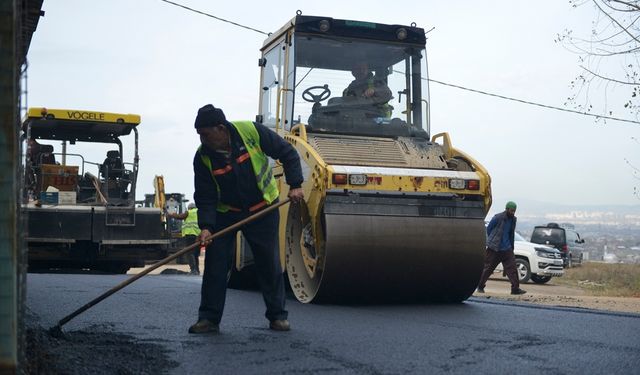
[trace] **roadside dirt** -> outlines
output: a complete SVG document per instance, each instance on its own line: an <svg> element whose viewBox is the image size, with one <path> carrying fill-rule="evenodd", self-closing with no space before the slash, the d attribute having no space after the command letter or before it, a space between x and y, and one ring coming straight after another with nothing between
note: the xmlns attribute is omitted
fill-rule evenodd
<svg viewBox="0 0 640 375"><path fill-rule="evenodd" d="M525 295L515 296L510 295L510 284L506 278L497 277L489 279L484 294L475 292L473 296L488 299L492 298L515 301L519 301L543 305L583 308L592 309L640 314L640 298L596 296L588 296L583 290L555 284L553 279L546 284L538 284L530 283L522 284L521 288L527 291Z"/></svg>

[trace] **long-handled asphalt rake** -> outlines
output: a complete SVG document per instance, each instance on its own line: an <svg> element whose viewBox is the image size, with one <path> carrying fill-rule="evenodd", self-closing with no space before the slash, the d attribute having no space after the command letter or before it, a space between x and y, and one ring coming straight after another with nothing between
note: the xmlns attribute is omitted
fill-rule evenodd
<svg viewBox="0 0 640 375"><path fill-rule="evenodd" d="M80 314L137 280L143 277L159 267L200 246L200 242L198 241L159 261L148 268L124 281L76 310L59 321L58 324L49 329L49 334L55 337L60 337L64 336L62 326ZM236 223L213 234L204 240L208 241L213 240L231 231L238 229L244 225L290 202L290 199L286 199L258 212Z"/></svg>

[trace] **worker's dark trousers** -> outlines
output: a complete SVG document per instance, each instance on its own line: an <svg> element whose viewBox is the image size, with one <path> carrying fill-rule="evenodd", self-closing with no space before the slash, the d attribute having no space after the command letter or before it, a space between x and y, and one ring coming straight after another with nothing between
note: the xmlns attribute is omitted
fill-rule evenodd
<svg viewBox="0 0 640 375"><path fill-rule="evenodd" d="M499 263L503 263L503 268L511 283L512 290L516 290L519 289L519 280L516 267L514 251L513 250L505 251L496 251L486 248L484 267L478 287L483 290L487 281Z"/></svg>
<svg viewBox="0 0 640 375"><path fill-rule="evenodd" d="M277 210L242 227L241 230L248 242L252 251L256 265L258 280L266 306L265 316L271 321L276 320L287 319L288 314L285 308L284 276L280 263L278 244L278 236L279 214ZM204 272L201 293L201 304L199 310L199 318L209 320L215 323L219 323L222 316L226 297L227 275L232 266L235 240L237 230L216 239L206 249ZM241 213L229 212L224 214L218 212L215 233L249 216L249 213Z"/></svg>
<svg viewBox="0 0 640 375"><path fill-rule="evenodd" d="M188 262L190 269L191 274L195 274L199 275L200 273L199 264L200 248L198 245L191 254L186 254L187 259L188 257ZM186 235L185 238L186 246L189 246L197 242L199 238L195 235Z"/></svg>

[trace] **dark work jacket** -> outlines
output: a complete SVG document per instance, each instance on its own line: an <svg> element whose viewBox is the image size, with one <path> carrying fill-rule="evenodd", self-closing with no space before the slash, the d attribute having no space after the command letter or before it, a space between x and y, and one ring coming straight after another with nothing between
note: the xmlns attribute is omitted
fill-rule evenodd
<svg viewBox="0 0 640 375"><path fill-rule="evenodd" d="M507 215L505 210L503 212L496 214L491 220L487 227L487 247L492 250L497 251L505 251L514 250L514 245L515 231L517 219L514 215L511 219ZM504 235L508 236L508 245L504 247L503 240ZM504 233L505 225L509 225L506 223L510 223L509 229L508 233Z"/></svg>
<svg viewBox="0 0 640 375"><path fill-rule="evenodd" d="M201 229L207 229L212 232L216 222L218 197L218 192L211 172L201 159L200 152L204 152L210 159L214 170L230 166L231 170L225 174L214 176L220 188L220 198L221 202L230 206L241 209L245 212L252 206L264 201L262 193L258 187L256 177L250 159L238 163L237 158L247 152L246 148L238 132L230 122L225 123L231 138L231 155L227 158L224 154L216 152L203 145L196 153L193 160L195 189L194 198L198 211L198 224ZM263 125L254 123L260 138L260 148L265 154L273 159L278 160L283 164L286 180L291 189L300 187L303 181L302 171L299 157L297 152L292 146L276 133Z"/></svg>

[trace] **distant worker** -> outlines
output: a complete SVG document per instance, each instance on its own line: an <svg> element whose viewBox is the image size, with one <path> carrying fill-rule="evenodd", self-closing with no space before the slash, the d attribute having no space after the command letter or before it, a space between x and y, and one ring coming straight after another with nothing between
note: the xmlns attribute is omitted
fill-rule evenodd
<svg viewBox="0 0 640 375"><path fill-rule="evenodd" d="M40 164L39 163L39 153L40 155L42 145L32 138L31 137L28 141L27 148L27 153L29 156L30 161L32 165Z"/></svg>
<svg viewBox="0 0 640 375"><path fill-rule="evenodd" d="M183 222L181 230L183 238L185 238L185 246L191 245L197 242L201 232L198 226L198 218L196 205L193 203L189 203L188 210L182 213L168 213L167 216L178 220L183 220ZM199 246L194 249L192 253L187 255L191 275L200 275L199 262L200 252L201 250Z"/></svg>
<svg viewBox="0 0 640 375"><path fill-rule="evenodd" d="M111 150L106 152L107 154L100 171L102 175L105 179L114 179L122 177L124 170L124 166L120 154L119 150Z"/></svg>
<svg viewBox="0 0 640 375"><path fill-rule="evenodd" d="M32 194L35 194L39 184L43 180L41 166L44 164L56 164L55 156L53 153L54 149L52 145L39 143L33 138L29 138L27 145L27 151L28 161L25 166L25 191L26 197L35 198Z"/></svg>
<svg viewBox="0 0 640 375"><path fill-rule="evenodd" d="M53 155L54 149L53 145L48 145L44 144L46 145L41 145L40 150L39 158L38 162L41 164L49 164L53 165L57 164L56 161L54 153Z"/></svg>
<svg viewBox="0 0 640 375"><path fill-rule="evenodd" d="M484 293L484 288L489 277L493 272L498 264L502 263L505 272L511 283L511 294L516 295L524 294L527 292L520 288L514 252L514 243L515 231L517 220L515 216L517 206L515 202L509 201L505 207L505 211L497 214L492 218L487 227L487 246L485 256L484 268L477 289L478 293Z"/></svg>
<svg viewBox="0 0 640 375"><path fill-rule="evenodd" d="M195 122L195 128L200 137L201 145L196 152L193 160L195 179L194 199L199 210L198 223L201 230L200 240L207 245L198 321L188 329L190 333L218 332L225 303L228 273L231 269L237 230L228 233L212 242L204 241L211 235L252 215L277 201L279 192L267 157L279 160L283 166L289 190L288 196L295 204L305 199L301 186L303 178L299 156L295 149L279 135L265 126L248 121L228 122L222 110L209 104L199 109ZM241 231L249 244L256 264L258 280L266 306L265 316L269 321L269 329L287 332L290 328L285 303L284 277L279 258L278 243L279 213L274 211L242 227Z"/></svg>
<svg viewBox="0 0 640 375"><path fill-rule="evenodd" d="M364 103L370 103L379 109L386 117L390 117L391 107L386 103L392 98L392 94L386 83L380 77L376 76L371 72L367 63L357 63L352 68L351 72L355 79L349 85L343 92L343 97L351 97L364 100Z"/></svg>
<svg viewBox="0 0 640 375"><path fill-rule="evenodd" d="M34 138L28 139L27 148L28 162L26 163L25 170L26 178L25 185L25 190L27 191L27 195L32 194L35 192L37 181L37 174L40 170L39 166L40 162L40 154L42 145L38 143Z"/></svg>
<svg viewBox="0 0 640 375"><path fill-rule="evenodd" d="M54 150L53 146L48 144L42 144L38 143L34 138L30 138L28 142L28 153L30 161L32 166L37 166L43 164L56 164L55 155L53 154Z"/></svg>

